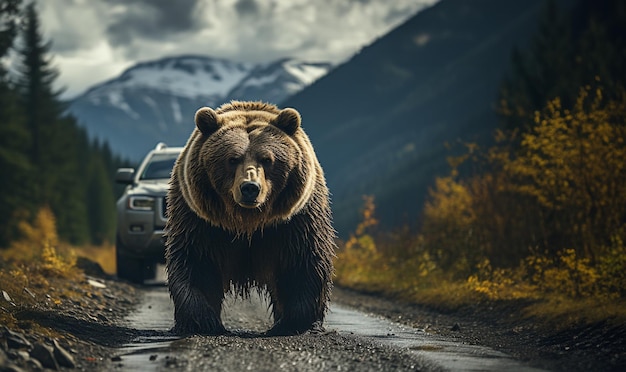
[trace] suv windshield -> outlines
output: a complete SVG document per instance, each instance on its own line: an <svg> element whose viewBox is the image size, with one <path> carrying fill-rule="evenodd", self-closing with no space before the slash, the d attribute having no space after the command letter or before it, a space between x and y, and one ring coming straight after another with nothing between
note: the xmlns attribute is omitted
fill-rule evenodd
<svg viewBox="0 0 626 372"><path fill-rule="evenodd" d="M160 154L154 154L140 176L140 180L144 180L165 179L169 178L175 162L178 156L178 153L164 153Z"/></svg>

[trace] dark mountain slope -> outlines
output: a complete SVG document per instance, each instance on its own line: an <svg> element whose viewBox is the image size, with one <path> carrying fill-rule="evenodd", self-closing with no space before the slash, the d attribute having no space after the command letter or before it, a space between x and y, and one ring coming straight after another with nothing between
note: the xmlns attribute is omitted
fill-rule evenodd
<svg viewBox="0 0 626 372"><path fill-rule="evenodd" d="M344 237L357 224L363 194L375 194L378 214L384 224L393 225L416 218L421 210L428 190L437 175L448 173L446 157L452 154L444 146L457 140L487 142L498 121L494 110L498 86L508 66L512 46L525 42L533 34L544 0L514 1L484 0L443 0L434 6L421 12L402 25L363 50L349 61L287 100L283 105L295 107L301 112L305 129L311 138L324 168L333 197L333 205L337 229Z"/></svg>

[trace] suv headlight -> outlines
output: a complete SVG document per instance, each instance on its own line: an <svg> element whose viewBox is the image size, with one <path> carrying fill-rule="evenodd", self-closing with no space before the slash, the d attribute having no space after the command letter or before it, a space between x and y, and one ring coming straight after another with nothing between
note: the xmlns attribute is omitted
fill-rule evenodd
<svg viewBox="0 0 626 372"><path fill-rule="evenodd" d="M147 196L130 196L128 200L128 208L134 210L150 211L154 210L155 204L155 198Z"/></svg>

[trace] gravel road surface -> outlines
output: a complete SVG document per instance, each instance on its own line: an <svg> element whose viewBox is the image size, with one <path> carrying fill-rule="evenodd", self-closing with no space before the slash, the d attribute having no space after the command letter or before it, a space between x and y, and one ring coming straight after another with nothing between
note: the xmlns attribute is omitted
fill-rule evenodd
<svg viewBox="0 0 626 372"><path fill-rule="evenodd" d="M254 294L248 300L228 298L223 312L224 324L233 334L222 336L195 336L183 338L175 338L168 332L173 324L173 306L165 287L147 287L142 296L140 306L126 318L127 327L143 331L130 343L123 346L111 361L111 369L123 371L159 371L172 369L190 371L372 371L408 371L412 370L429 371L449 370L458 371L480 370L485 371L539 371L523 364L500 352L481 346L464 344L458 341L392 322L381 317L363 313L345 306L333 304L326 321L326 333L283 337L263 337L262 332L271 326L271 318L267 303L262 297Z"/></svg>

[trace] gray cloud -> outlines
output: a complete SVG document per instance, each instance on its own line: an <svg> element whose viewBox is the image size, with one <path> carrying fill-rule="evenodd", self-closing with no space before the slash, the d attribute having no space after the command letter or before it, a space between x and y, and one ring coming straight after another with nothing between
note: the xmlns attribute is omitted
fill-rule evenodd
<svg viewBox="0 0 626 372"><path fill-rule="evenodd" d="M57 53L63 53L67 52L70 53L73 51L83 47L87 47L89 45L89 41L83 37L75 34L69 30L64 31L60 31L56 34L57 36L52 42L52 46Z"/></svg>
<svg viewBox="0 0 626 372"><path fill-rule="evenodd" d="M122 46L130 44L132 40L139 38L156 39L162 38L164 34L188 32L197 28L200 24L196 14L198 0L138 0L131 2L123 0L104 0L108 4L118 7L119 11L114 13L114 21L107 27L110 43L115 46Z"/></svg>
<svg viewBox="0 0 626 372"><path fill-rule="evenodd" d="M235 8L239 14L239 15L244 17L249 16L254 16L258 14L259 12L259 7L256 2L255 0L238 0L236 4L235 3Z"/></svg>
<svg viewBox="0 0 626 372"><path fill-rule="evenodd" d="M61 73L58 85L68 87L68 95L75 94L87 87L116 75L137 62L183 54L200 54L246 62L265 62L284 57L294 57L312 61L341 62L412 15L418 10L439 0L184 0L36 0L41 8L42 24L46 37L52 40L52 53Z"/></svg>

